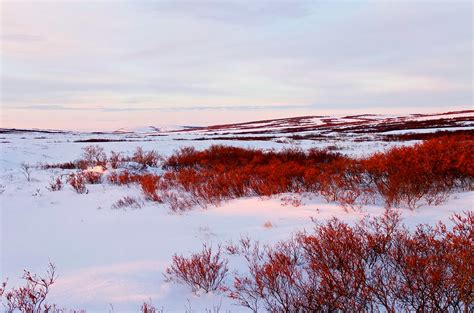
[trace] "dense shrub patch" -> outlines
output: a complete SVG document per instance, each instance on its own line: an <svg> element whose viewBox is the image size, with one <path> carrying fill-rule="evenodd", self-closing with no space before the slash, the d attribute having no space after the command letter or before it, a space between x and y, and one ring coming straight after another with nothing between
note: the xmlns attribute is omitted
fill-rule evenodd
<svg viewBox="0 0 474 313"><path fill-rule="evenodd" d="M450 229L440 222L435 228L420 224L415 231L410 232L401 224L399 215L390 209L382 217L364 220L353 227L335 218L324 224L317 224L312 232L300 232L290 239L271 246L263 246L244 237L238 244L230 244L225 248L230 255L243 258L247 265L247 272L234 272L232 285L222 288L227 296L255 312L263 310L270 312L365 312L369 311L404 312L452 312L469 311L473 309L473 268L474 247L472 239L474 234L474 214L470 212L464 215L454 215L452 219L454 226ZM212 263L209 258L210 250L204 250L187 258L174 256L168 275L176 281L195 287L209 282L209 276L217 272L206 264ZM219 258L220 264L227 264L226 258Z"/></svg>
<svg viewBox="0 0 474 313"><path fill-rule="evenodd" d="M167 203L174 211L186 210L197 204L204 207L210 204L217 205L224 201L247 196L271 196L284 193L310 193L322 196L328 201L336 202L345 208L357 208L362 205L383 203L386 207L405 206L414 209L424 204L440 204L456 191L473 190L474 167L471 161L474 150L474 136L461 133L438 137L411 146L394 148L363 158L352 158L331 150L311 149L307 151L295 148L278 151L272 150L268 151L216 145L201 151L186 146L164 160L156 151L144 151L139 147L132 156L124 156L113 151L108 159L100 146L85 146L83 158L72 163L53 165L43 165L43 167L85 168L82 173L73 174L69 181L75 190L81 193L81 179L86 183L102 183L102 174L90 171L91 167L109 168L106 177L108 182L119 185L138 184L148 200ZM164 171L158 176L155 171L160 165Z"/></svg>
<svg viewBox="0 0 474 313"><path fill-rule="evenodd" d="M266 151L223 146L214 146L202 151L197 151L193 148L183 148L165 160L163 167L168 171L163 177L166 182L165 186L178 186L183 188L187 193L205 203L218 203L225 200L246 196L270 196L275 194L309 192L320 194L329 201L335 201L346 207L353 207L381 200L389 207L403 205L413 208L425 203L438 204L445 200L455 190L473 190L474 167L470 161L474 151L474 136L452 135L429 140L413 146L396 148L370 156L364 159L354 159L332 151L312 149L307 152L297 149L289 149L281 151Z"/></svg>
<svg viewBox="0 0 474 313"><path fill-rule="evenodd" d="M412 208L416 207L422 198L429 204L440 204L453 190L472 190L473 186L474 168L472 164L472 155L474 155L474 136L447 136L426 141L413 147L406 147L394 148L385 153L378 153L361 162L365 171L376 190L384 199L388 205L396 205L405 204Z"/></svg>

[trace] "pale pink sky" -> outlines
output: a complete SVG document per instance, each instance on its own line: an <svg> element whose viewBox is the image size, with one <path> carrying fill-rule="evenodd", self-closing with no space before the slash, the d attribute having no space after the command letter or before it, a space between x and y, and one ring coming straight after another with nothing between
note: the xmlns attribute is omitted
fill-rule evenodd
<svg viewBox="0 0 474 313"><path fill-rule="evenodd" d="M272 1L198 2L171 2L123 1L1 2L1 127L72 129L110 129L156 125L198 125L303 115L369 113L407 113L448 111L472 108L472 1L400 1L396 3L373 1Z"/></svg>

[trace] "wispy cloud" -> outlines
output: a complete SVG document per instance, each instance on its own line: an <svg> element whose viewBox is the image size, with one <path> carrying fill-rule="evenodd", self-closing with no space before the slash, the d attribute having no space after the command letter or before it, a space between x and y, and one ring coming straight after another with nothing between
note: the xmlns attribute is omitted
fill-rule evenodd
<svg viewBox="0 0 474 313"><path fill-rule="evenodd" d="M197 111L213 111L217 110L232 111L241 111L245 110L254 111L258 110L262 111L269 110L280 110L303 109L310 109L316 107L313 105L257 105L249 106L251 105L243 106L204 106L158 107L92 107L77 107L61 105L36 105L10 106L7 105L3 108L13 110L23 110L56 111L89 111L112 112L136 112L140 111L159 112L166 112Z"/></svg>
<svg viewBox="0 0 474 313"><path fill-rule="evenodd" d="M0 35L0 41L3 42L14 42L21 43L40 42L44 41L46 40L42 37L29 34L13 33L4 33Z"/></svg>

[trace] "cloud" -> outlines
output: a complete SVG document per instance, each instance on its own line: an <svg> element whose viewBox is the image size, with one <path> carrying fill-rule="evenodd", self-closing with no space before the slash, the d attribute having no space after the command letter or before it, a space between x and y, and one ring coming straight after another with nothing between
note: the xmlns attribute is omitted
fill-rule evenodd
<svg viewBox="0 0 474 313"><path fill-rule="evenodd" d="M77 107L62 105L40 105L36 104L34 105L12 106L5 106L4 109L15 110L29 110L36 111L34 110L45 111L87 111L110 112L138 112L143 111L154 112L165 112L196 111L217 111L221 110L226 111L228 110L233 111L242 111L249 110L247 111L266 110L280 110L303 109L310 109L314 107L313 105L263 105L219 106L184 106L178 107L174 106L170 107L122 107L124 106L116 107Z"/></svg>
<svg viewBox="0 0 474 313"><path fill-rule="evenodd" d="M37 42L41 42L46 40L40 36L37 36L29 34L22 34L18 33L10 34L6 33L8 34L1 34L0 39L1 42L13 42L22 43Z"/></svg>
<svg viewBox="0 0 474 313"><path fill-rule="evenodd" d="M249 23L258 24L272 21L276 19L288 19L301 18L311 13L311 1L288 2L282 1L275 2L271 1L258 2L245 0L247 1L202 2L180 1L176 2L170 1L148 2L140 2L141 8L149 12L162 14L164 13L191 18L206 19L226 23L235 23L244 27Z"/></svg>

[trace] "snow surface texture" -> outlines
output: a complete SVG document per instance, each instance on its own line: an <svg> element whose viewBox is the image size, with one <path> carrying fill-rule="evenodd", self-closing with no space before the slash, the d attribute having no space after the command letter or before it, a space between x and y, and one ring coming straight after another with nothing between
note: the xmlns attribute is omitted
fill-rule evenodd
<svg viewBox="0 0 474 313"><path fill-rule="evenodd" d="M193 295L187 287L164 282L162 274L174 253L186 255L200 250L202 242L221 243L247 236L265 243L272 243L289 237L292 232L312 228L311 218L322 221L335 217L353 223L366 215L377 216L383 213L383 207L365 206L359 211L345 211L336 204L328 203L320 197L303 197L301 206L282 205L282 195L266 199L248 198L230 201L218 207L211 206L205 210L197 208L182 214L173 214L163 205L144 201L141 209L116 210L111 208L114 203L125 196L142 197L137 186L88 185L89 194L77 194L67 185L62 191L50 192L46 188L52 177L64 172L56 169L47 170L33 169L29 182L20 170L22 161L34 165L40 162L54 163L71 161L80 157L83 147L95 143L74 141L95 138L127 141L99 142L108 152L114 150L130 155L139 145L146 150L153 149L166 156L182 146L193 146L201 150L213 144L221 144L268 149L280 149L297 145L303 148L336 146L339 152L359 156L382 150L395 145L412 144L416 141L402 142L366 141L360 142L347 137L337 140L280 140L289 133L277 133L279 140L246 141L232 140L194 140L210 129L177 132L121 132L96 134L68 132L46 133L5 130L1 135L0 182L1 255L0 278L9 278L9 287L20 284L19 278L24 268L40 274L45 272L48 261L53 261L58 267L59 278L52 288L49 300L68 308L85 309L89 312L108 312L113 304L115 312L136 312L143 301L152 300L153 304L167 312L183 312L189 307L198 312L221 305L221 311L241 312L246 310L220 295L206 294L199 296ZM439 206L424 206L415 211L400 209L406 225L412 227L419 223L433 224L440 220L447 223L452 213L473 210L474 192L453 195L447 202ZM274 132L276 121L246 125L251 127L264 125L268 131ZM325 125L321 118L307 117L303 124ZM371 116L359 116L378 123L389 117ZM453 130L472 129L471 122L463 120L464 126L457 125ZM460 114L455 115L472 119L472 113ZM243 269L243 264L231 263L231 267ZM417 129L412 132L426 132L430 129ZM420 119L432 119L423 115ZM225 132L222 126L218 132Z"/></svg>

